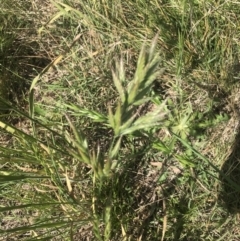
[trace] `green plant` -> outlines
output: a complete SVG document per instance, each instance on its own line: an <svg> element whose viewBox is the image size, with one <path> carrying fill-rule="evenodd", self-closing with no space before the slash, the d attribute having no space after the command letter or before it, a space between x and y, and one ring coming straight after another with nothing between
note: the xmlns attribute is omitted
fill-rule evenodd
<svg viewBox="0 0 240 241"><path fill-rule="evenodd" d="M226 161L237 141L236 126L233 122L237 122L236 111L238 91L237 74L234 70L238 62L239 42L239 32L237 28L239 17L238 3L226 1L152 1L148 3L141 1L57 1L41 4L34 0L20 1L1 1L1 11L3 18L12 21L3 21L7 36L3 34L1 68L6 71L5 81L14 80L10 89L10 98L1 98L1 113L0 178L1 185L0 198L2 227L0 236L4 239L43 240L81 240L86 237L92 240L160 240L213 240L220 240L227 235L229 240L238 240L239 233L236 213L229 214L223 203L229 198L220 198L228 195L227 189L238 193L238 186L232 179ZM237 178L237 168L230 164ZM143 40L145 45L138 57ZM157 31L159 35L150 43ZM11 48L13 40L17 47ZM225 189L220 186L225 181Z"/></svg>

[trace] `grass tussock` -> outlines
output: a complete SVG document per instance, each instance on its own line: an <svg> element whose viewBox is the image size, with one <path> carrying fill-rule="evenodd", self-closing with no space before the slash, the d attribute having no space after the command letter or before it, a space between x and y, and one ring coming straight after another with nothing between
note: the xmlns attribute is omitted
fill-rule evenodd
<svg viewBox="0 0 240 241"><path fill-rule="evenodd" d="M1 219L0 240L97 240L101 241L160 240L221 240L226 237L230 240L240 240L238 224L240 184L238 180L239 172L239 72L239 3L230 1L186 1L182 0L164 1L121 1L117 0L97 1L45 1L31 0L23 1L8 0L0 2L0 132L0 213Z"/></svg>

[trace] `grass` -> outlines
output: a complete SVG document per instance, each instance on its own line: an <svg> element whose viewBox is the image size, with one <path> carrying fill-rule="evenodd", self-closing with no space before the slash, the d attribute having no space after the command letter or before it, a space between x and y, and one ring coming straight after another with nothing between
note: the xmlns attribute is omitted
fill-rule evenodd
<svg viewBox="0 0 240 241"><path fill-rule="evenodd" d="M158 240L224 240L239 240L239 163L239 108L239 12L238 3L229 1L186 1L182 0L145 2L141 1L78 1L74 0L41 2L37 0L18 1L12 0L0 2L1 15L0 60L1 107L0 182L0 213L1 219L0 240L99 240L103 241Z"/></svg>

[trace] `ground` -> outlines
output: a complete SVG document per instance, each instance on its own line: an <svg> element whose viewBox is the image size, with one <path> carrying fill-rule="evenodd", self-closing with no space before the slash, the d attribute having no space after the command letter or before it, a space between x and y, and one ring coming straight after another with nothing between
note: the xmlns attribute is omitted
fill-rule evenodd
<svg viewBox="0 0 240 241"><path fill-rule="evenodd" d="M0 4L0 125L1 129L0 144L0 211L1 219L0 240L99 240L103 241L160 240L240 240L239 217L240 202L239 161L240 110L239 61L239 30L240 18L238 1L186 1L182 0L164 1L121 1L117 0L97 1L62 0L58 1L18 0L3 0Z"/></svg>

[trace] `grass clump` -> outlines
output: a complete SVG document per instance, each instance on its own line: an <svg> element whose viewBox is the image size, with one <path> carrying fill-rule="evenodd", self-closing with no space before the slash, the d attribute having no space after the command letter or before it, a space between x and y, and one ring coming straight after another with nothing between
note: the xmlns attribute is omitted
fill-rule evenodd
<svg viewBox="0 0 240 241"><path fill-rule="evenodd" d="M5 240L157 240L220 240L226 236L231 240L237 240L240 234L236 226L240 203L235 200L239 193L238 172L238 150L239 116L238 53L239 49L237 25L239 18L237 3L226 1L159 1L153 1L147 4L143 1L74 1L51 1L43 5L41 1L31 0L16 5L16 15L20 21L4 21L1 54L1 76L5 76L5 83L10 87L11 76L16 76L10 90L11 95L1 95L1 136L0 155L1 171L0 175L1 199L0 213L2 221L0 235ZM12 7L16 1L2 1L2 19L14 19ZM21 79L25 84L15 85ZM19 92L22 98L14 98ZM43 16L48 20L42 22ZM18 50L14 47L17 42Z"/></svg>

